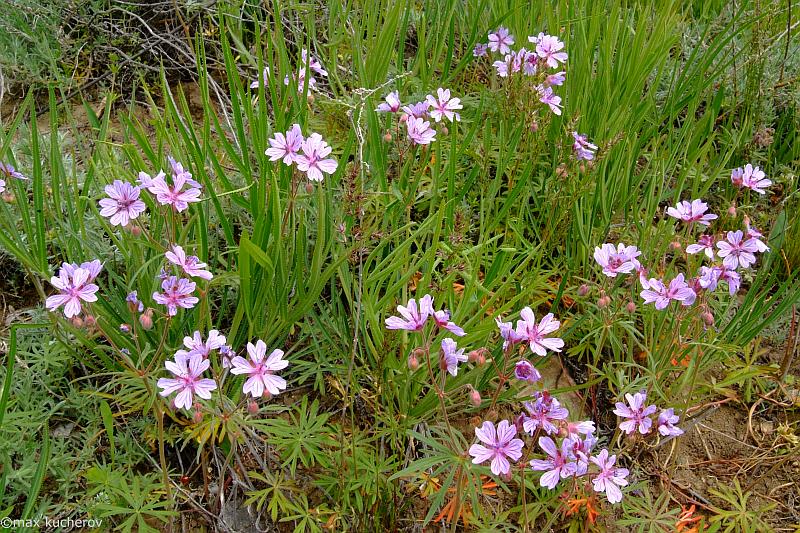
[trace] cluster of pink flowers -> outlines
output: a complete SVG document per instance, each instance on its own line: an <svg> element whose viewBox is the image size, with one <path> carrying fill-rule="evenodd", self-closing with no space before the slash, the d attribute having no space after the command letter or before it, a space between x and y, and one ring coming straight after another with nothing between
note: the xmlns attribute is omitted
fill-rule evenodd
<svg viewBox="0 0 800 533"><path fill-rule="evenodd" d="M398 91L394 91L385 97L385 101L376 108L376 112L387 113L400 113L399 123L405 123L408 137L413 144L426 145L434 141L437 133L431 126L430 118L437 123L447 120L451 122L460 121L460 115L457 111L463 108L459 98L452 97L449 89L438 88L435 96L429 93L423 101L402 106Z"/></svg>
<svg viewBox="0 0 800 533"><path fill-rule="evenodd" d="M655 404L646 405L647 396L646 391L643 390L632 395L626 393L625 398L628 403L616 402L613 412L624 419L619 424L619 429L628 436L637 432L642 435L650 434L653 424L652 415L659 411ZM679 416L674 413L674 409L661 409L656 419L656 427L659 434L666 437L670 436L675 437L684 434L683 430L676 426L680 420Z"/></svg>
<svg viewBox="0 0 800 533"><path fill-rule="evenodd" d="M740 188L748 188L759 194L763 195L767 192L763 189L772 185L772 181L766 178L764 171L760 170L758 166L753 167L751 164L746 164L744 168L736 168L731 173L731 180L734 185Z"/></svg>
<svg viewBox="0 0 800 533"><path fill-rule="evenodd" d="M302 48L300 62L296 74L292 74L284 76L284 85L288 86L292 80L296 80L298 93L305 93L307 83L309 92L315 88L317 81L313 74L327 77L328 73L319 61L306 50ZM250 84L250 89L256 89L261 85L266 86L268 82L271 71L269 67L264 67L260 78L253 80ZM308 79L306 79L307 75L308 70Z"/></svg>
<svg viewBox="0 0 800 533"><path fill-rule="evenodd" d="M508 78L517 73L527 76L538 76L539 82L535 86L540 102L547 105L555 115L560 115L562 111L561 106L561 97L555 94L552 87L563 85L565 78L565 72L561 70L549 74L546 69L558 69L566 62L568 55L564 50L564 44L558 37L542 33L535 36L529 36L528 41L534 46L529 50L523 47L515 52L510 48L515 42L514 36L509 33L508 29L501 27L495 31L488 34L488 44L478 43L472 52L475 57L482 57L487 55L489 51L502 55L504 59L494 61L493 66L500 78ZM589 143L584 138L582 142L586 142L582 147L581 155L588 155L591 151Z"/></svg>
<svg viewBox="0 0 800 533"><path fill-rule="evenodd" d="M179 308L191 309L200 301L194 294L196 283L189 279L180 276L186 275L190 278L196 277L207 280L213 279L213 275L206 269L207 265L199 260L197 256L188 256L181 246L174 245L165 254L165 258L172 264L179 267L180 272L178 276L169 274L165 272L162 275L161 293L155 291L152 295L154 301L167 307L167 315L175 316Z"/></svg>
<svg viewBox="0 0 800 533"><path fill-rule="evenodd" d="M8 163L0 162L0 193L5 192L6 182L4 178L11 178L21 180L27 180L28 178L24 175L16 170L14 166Z"/></svg>
<svg viewBox="0 0 800 533"><path fill-rule="evenodd" d="M184 338L185 349L179 349L174 355L174 360L165 362L166 369L173 374L175 378L160 378L157 383L162 398L178 392L172 404L178 409L189 409L195 406L194 396L207 400L211 398L211 392L219 387L214 379L201 377L210 368L209 356L216 350L221 356L222 369L230 368L231 375L249 375L242 388L243 393L249 394L254 398L268 397L277 395L288 386L285 380L274 373L287 367L289 363L283 359L284 352L276 349L266 358L266 344L258 339L256 344L248 343L247 350L250 360L234 355L233 349L226 344L226 338L216 330L211 330L205 342L199 331L195 331L193 336Z"/></svg>
<svg viewBox="0 0 800 533"><path fill-rule="evenodd" d="M266 150L265 154L273 161L282 160L285 165L290 166L295 163L298 169L306 174L309 180L320 182L324 180L324 174L332 174L339 168L336 160L328 157L333 150L322 138L320 134L314 133L304 139L299 124L293 124L292 128L284 133L277 132L269 141L271 147Z"/></svg>
<svg viewBox="0 0 800 533"><path fill-rule="evenodd" d="M546 337L560 328L560 321L556 320L553 314L548 312L537 325L534 313L530 307L525 307L520 313L521 319L517 321L516 328L512 328L511 322L503 322L501 316L495 319L504 342L503 348L506 349L518 343L527 343L532 352L540 356L545 356L548 350L556 352L560 352L565 342L559 337Z"/></svg>
<svg viewBox="0 0 800 533"><path fill-rule="evenodd" d="M96 293L99 288L94 282L102 269L102 264L98 259L78 265L74 263L62 263L57 276L52 276L50 282L59 292L46 298L46 309L53 311L63 306L66 319L79 316L83 311L83 302L93 302L97 301Z"/></svg>

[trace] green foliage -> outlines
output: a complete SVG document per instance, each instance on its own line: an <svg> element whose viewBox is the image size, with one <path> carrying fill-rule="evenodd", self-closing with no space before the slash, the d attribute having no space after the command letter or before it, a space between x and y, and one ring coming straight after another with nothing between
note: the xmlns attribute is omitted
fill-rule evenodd
<svg viewBox="0 0 800 533"><path fill-rule="evenodd" d="M599 402L646 388L653 402L680 410L723 394L749 402L772 386L757 338L793 312L798 298L797 90L786 82L798 73L797 45L781 33L790 21L782 3L564 1L548 4L515 1L222 2L212 8L186 6L187 24L174 50L197 84L175 84L169 56L143 79L133 79L112 56L105 105L60 106L66 82L29 94L0 131L0 158L27 172L31 181L7 180L7 201L0 202L0 247L24 269L39 300L46 298L56 265L100 258L105 264L91 327L50 315L46 339L7 357L0 406L3 510L76 512L70 501L126 531L170 528L177 513L194 507L173 490L178 472L202 506L217 505L208 488L243 491L242 502L297 531L407 527L404 516L425 528L450 505L457 518L488 531L519 524L564 526L559 494L542 490L535 475L486 489L490 469L469 462L476 418L511 418L527 390L507 381L513 363L500 347L494 317L512 318L524 305L562 319L563 366L579 369L575 383L550 392L578 395L600 415L614 418ZM761 255L740 297L720 291L693 309L663 312L641 304L639 284L600 275L591 254L603 242L636 244L653 276L669 278L701 264L673 251L670 243L696 236L664 216L665 205L700 197L709 201L722 229L740 228L745 215L767 234L771 253ZM289 392L254 410L242 393L242 378L225 372L215 355L209 373L220 380L214 399L187 413L171 409L154 385L185 336L218 328L240 355L257 338L286 351ZM489 62L472 57L472 46L502 23L519 39L542 30L563 36L569 55L563 117L531 112L536 91L499 80ZM159 207L149 194L140 235L113 227L98 212L105 185L163 169L172 155L203 185L203 200L180 215ZM467 332L458 346L483 351L487 365L463 364L457 376L431 381L427 365L437 370L439 332L426 338L385 330L384 321L398 305L429 292ZM152 308L167 242L182 244L216 274L200 288L200 304L146 328L124 298L133 289ZM20 30L0 35L0 58L18 58L16 76L38 80L61 73L70 52L56 36L57 15L32 19L26 8L0 14L0 21ZM398 90L404 102L418 101L441 85L464 101L463 117L427 147L404 147L404 129L373 109L389 91ZM306 188L288 166L268 161L269 138L296 123L328 140L340 165L323 183ZM603 516L635 531L670 531L678 515L675 495L640 482L641 493L626 492L621 515L602 507ZM757 531L764 525L737 483L735 490L719 489L714 527ZM776 184L774 196L741 195L729 183L729 170L748 162L761 165ZM321 60L330 75L311 96L283 77L295 71L304 47ZM600 146L596 161L581 164L572 157L571 131L585 133ZM110 20L134 24L100 0L86 5ZM50 428L77 420L76 434L56 439ZM602 420L603 443L615 447L614 421ZM479 408L467 403L469 386L484 396ZM415 348L424 354L416 371L406 363ZM267 65L272 70L267 82L250 86ZM640 476L630 453L618 459ZM143 44L132 33L117 48ZM712 328L700 321L705 310L717 319ZM609 305L597 305L601 294L614 297ZM33 120L47 98L43 120ZM109 43L86 42L100 51ZM156 454L161 473L151 473Z"/></svg>

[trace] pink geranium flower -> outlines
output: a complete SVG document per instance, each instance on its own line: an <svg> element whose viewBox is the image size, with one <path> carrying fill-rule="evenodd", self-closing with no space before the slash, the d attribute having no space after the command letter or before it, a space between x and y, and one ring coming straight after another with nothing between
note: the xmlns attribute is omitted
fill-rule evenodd
<svg viewBox="0 0 800 533"><path fill-rule="evenodd" d="M498 75L502 78L508 77L513 71L513 64L515 56L507 54L501 62L501 60L497 60L493 62L493 66L496 70Z"/></svg>
<svg viewBox="0 0 800 533"><path fill-rule="evenodd" d="M419 306L414 298L409 300L407 306L397 305L397 310L402 317L393 316L386 319L385 324L388 330L396 330L421 331L429 316L434 313L432 306L433 299L430 295L426 295L421 298Z"/></svg>
<svg viewBox="0 0 800 533"><path fill-rule="evenodd" d="M176 408L190 409L193 404L193 395L195 394L199 397L206 400L211 398L211 392L217 388L217 384L213 379L201 378L202 374L209 368L210 362L199 354L176 354L174 361L165 361L165 366L176 378L160 378L156 385L162 389L160 396L165 397L177 392L174 402Z"/></svg>
<svg viewBox="0 0 800 533"><path fill-rule="evenodd" d="M293 124L292 128L284 134L277 131L269 141L271 147L265 151L265 155L269 156L270 161L277 161L282 159L284 164L289 165L298 161L299 157L298 153L304 140L299 124Z"/></svg>
<svg viewBox="0 0 800 533"><path fill-rule="evenodd" d="M567 53L562 51L564 47L564 43L560 41L557 37L540 33L534 42L529 36L529 40L536 43L536 54L551 68L557 68L560 63L565 63L568 57Z"/></svg>
<svg viewBox="0 0 800 533"><path fill-rule="evenodd" d="M170 251L165 252L165 257L172 263L182 268L185 274L191 277L198 277L207 280L213 279L213 275L210 271L206 270L207 264L199 261L198 256L187 256L182 247L177 245L173 245Z"/></svg>
<svg viewBox="0 0 800 533"><path fill-rule="evenodd" d="M508 29L504 27L500 27L494 32L490 32L488 35L488 48L493 52L498 52L502 54L506 54L510 52L510 46L514 44L514 37L510 34Z"/></svg>
<svg viewBox="0 0 800 533"><path fill-rule="evenodd" d="M82 302L92 302L97 301L97 296L98 286L92 283L92 273L86 268L69 268L61 267L58 276L52 276L50 282L60 293L49 296L46 300L46 308L51 311L63 306L66 318L71 318L80 315L82 311Z"/></svg>
<svg viewBox="0 0 800 533"><path fill-rule="evenodd" d="M183 342L187 350L180 350L176 353L181 353L189 355L199 354L205 358L208 358L211 352L215 350L220 350L226 343L226 337L220 334L218 330L210 330L207 338L204 342L202 335L199 331L195 331L193 336L185 336Z"/></svg>
<svg viewBox="0 0 800 533"><path fill-rule="evenodd" d="M267 86L270 73L269 67L264 67L261 77L251 82L250 87L252 89L257 89L260 85Z"/></svg>
<svg viewBox="0 0 800 533"><path fill-rule="evenodd" d="M675 218L688 223L697 222L702 225L709 226L711 221L717 219L717 215L705 212L708 210L707 204L700 199L696 199L691 202L685 201L680 202L674 207L667 208L667 214Z"/></svg>
<svg viewBox="0 0 800 533"><path fill-rule="evenodd" d="M594 144L590 143L586 135L581 135L574 131L572 133L574 140L573 149L578 160L585 160L590 161L594 159L596 151L598 147Z"/></svg>
<svg viewBox="0 0 800 533"><path fill-rule="evenodd" d="M442 118L446 118L452 122L455 120L460 122L460 115L455 111L463 108L459 98L451 98L449 89L438 88L437 93L437 97L428 94L426 101L430 104L431 108L429 114L436 122L440 122Z"/></svg>
<svg viewBox="0 0 800 533"><path fill-rule="evenodd" d="M763 241L759 240L765 236L754 227L750 225L749 218L745 217L746 234L747 238L753 241L759 253L769 251L769 248Z"/></svg>
<svg viewBox="0 0 800 533"><path fill-rule="evenodd" d="M504 340L503 346L503 350L507 350L508 347L523 341L526 338L518 335L511 322L503 322L501 317L496 317L496 323L500 331L501 336Z"/></svg>
<svg viewBox="0 0 800 533"><path fill-rule="evenodd" d="M173 177L173 184L169 185L164 178L164 174L160 172L155 178L142 180L148 184L144 185L151 193L155 195L158 202L162 205L171 205L176 211L181 212L187 209L189 203L199 202L201 193L199 188L191 187L183 191L183 187L188 184L186 174L181 174ZM144 179L141 172L140 180Z"/></svg>
<svg viewBox="0 0 800 533"><path fill-rule="evenodd" d="M273 373L287 367L289 362L283 359L284 351L277 349L273 350L270 355L266 358L266 344L261 340L257 340L256 344L247 343L247 351L250 359L246 360L240 356L234 357L231 362L232 366L231 373L237 375L245 374L250 376L246 381L243 387L243 392L257 398L261 397L265 391L274 396L279 394L281 390L285 390L287 385L285 380Z"/></svg>
<svg viewBox="0 0 800 533"><path fill-rule="evenodd" d="M517 336L526 340L529 344L532 351L541 356L545 356L548 350L559 352L564 345L564 341L558 337L546 338L545 336L557 330L560 326L560 321L554 319L554 315L551 312L544 316L538 324L536 325L535 316L530 307L525 307L520 313L522 319L517 322L516 331Z"/></svg>
<svg viewBox="0 0 800 533"><path fill-rule="evenodd" d="M685 432L674 425L680 422L679 416L674 414L674 408L669 408L660 412L657 419L657 426L659 433L663 436L671 436L676 437L681 435Z"/></svg>
<svg viewBox="0 0 800 533"><path fill-rule="evenodd" d="M301 52L301 58L303 65L308 64L309 68L313 71L322 76L327 77L328 73L323 67L321 63L304 48Z"/></svg>
<svg viewBox="0 0 800 533"><path fill-rule="evenodd" d="M399 111L401 107L401 103L399 97L399 91L393 91L388 94L385 98L385 102L380 103L376 111L379 112L386 112L395 113Z"/></svg>
<svg viewBox="0 0 800 533"><path fill-rule="evenodd" d="M464 353L464 349L457 349L457 342L450 338L444 338L441 343L441 366L454 377L457 375L458 363L461 362L466 362L468 358Z"/></svg>
<svg viewBox="0 0 800 533"><path fill-rule="evenodd" d="M481 43L477 43L474 47L473 52L473 56L476 57L483 57L487 55L488 48L488 44Z"/></svg>
<svg viewBox="0 0 800 533"><path fill-rule="evenodd" d="M630 247L620 243L615 247L612 243L605 243L600 247L595 247L594 252L594 260L601 266L604 274L609 277L615 277L619 274L632 272L640 267L640 263L637 259L641 254L637 247L632 245Z"/></svg>
<svg viewBox="0 0 800 533"><path fill-rule="evenodd" d="M627 434L631 434L638 430L643 435L648 433L652 425L652 419L649 417L658 410L655 405L650 405L645 408L646 396L646 392L642 391L632 395L628 393L625 395L628 405L622 402L616 402L614 412L617 415L627 419L619 424L619 428Z"/></svg>
<svg viewBox="0 0 800 533"><path fill-rule="evenodd" d="M402 107L403 113L406 119L417 118L425 119L429 116L429 112L430 104L426 101L422 101L414 104L410 104Z"/></svg>
<svg viewBox="0 0 800 533"><path fill-rule="evenodd" d="M501 420L496 428L492 422L486 420L480 428L475 428L475 433L477 437L485 446L477 443L472 445L469 450L469 454L473 457L473 464L480 464L490 460L492 473L496 475L507 474L510 470L509 460L516 462L522 456L523 440L515 438L517 428L506 420Z"/></svg>
<svg viewBox="0 0 800 533"><path fill-rule="evenodd" d="M524 359L517 362L515 366L515 377L520 380L532 383L539 381L542 377L540 372L528 361Z"/></svg>
<svg viewBox="0 0 800 533"><path fill-rule="evenodd" d="M178 307L189 309L195 306L200 300L192 294L196 287L195 283L187 279L174 276L167 276L162 282L163 293L154 292L152 296L156 302L167 307L169 316L176 316Z"/></svg>
<svg viewBox="0 0 800 533"><path fill-rule="evenodd" d="M297 165L299 170L306 173L310 181L322 181L324 178L323 173L332 174L336 171L338 164L333 158L325 158L333 151L318 133L313 133L302 142L302 149L303 153L296 158Z"/></svg>
<svg viewBox="0 0 800 533"><path fill-rule="evenodd" d="M656 310L663 310L668 306L671 300L679 301L684 306L692 305L696 299L696 293L688 285L685 281L683 273L681 273L672 280L667 288L660 279L651 278L647 283L647 288L640 293L646 304L655 303Z"/></svg>
<svg viewBox="0 0 800 533"><path fill-rule="evenodd" d="M599 467L600 471L592 480L595 492L605 492L608 501L613 504L622 501L622 494L620 487L628 485L626 478L630 472L626 469L613 467L616 461L616 455L609 456L608 449L604 449L596 456L591 457L590 461Z"/></svg>
<svg viewBox="0 0 800 533"><path fill-rule="evenodd" d="M12 178L22 180L27 180L28 178L24 175L15 169L15 167L9 163L4 163L0 162L0 177L8 178Z"/></svg>
<svg viewBox="0 0 800 533"><path fill-rule="evenodd" d="M726 268L730 270L735 270L740 266L745 269L755 263L756 259L754 254L759 251L759 246L754 239L744 240L744 236L741 230L727 232L726 241L720 241L715 244L719 250L718 255L723 258L723 263Z"/></svg>
<svg viewBox="0 0 800 533"><path fill-rule="evenodd" d="M98 259L88 262L84 262L80 264L63 262L61 267L69 276L73 276L75 271L80 268L88 271L89 273L88 283L92 283L99 274L102 269L103 265Z"/></svg>
<svg viewBox="0 0 800 533"><path fill-rule="evenodd" d="M193 188L202 189L202 185L194 179L191 173L183 167L182 163L175 160L172 156L168 156L168 161L172 169L173 184L176 176L182 176L185 180L188 185Z"/></svg>
<svg viewBox="0 0 800 533"><path fill-rule="evenodd" d="M561 97L554 94L554 93L551 87L539 86L538 89L540 102L541 102L549 106L552 112L557 115L561 115L562 111L561 106Z"/></svg>
<svg viewBox="0 0 800 533"><path fill-rule="evenodd" d="M450 312L446 309L434 311L432 317L437 326L443 329L445 329L458 336L464 336L465 332L463 329L450 320Z"/></svg>
<svg viewBox="0 0 800 533"><path fill-rule="evenodd" d="M559 86L564 84L565 80L565 71L561 71L554 74L548 75L544 82L545 85L550 86ZM596 147L593 148L596 150Z"/></svg>
<svg viewBox="0 0 800 533"><path fill-rule="evenodd" d="M553 422L566 420L569 415L568 410L564 407L553 397L549 393L536 391L534 394L534 401L523 402L523 406L526 410L528 414L523 415L523 430L532 436L538 427L550 434L554 434L558 432L558 428Z"/></svg>
<svg viewBox="0 0 800 533"><path fill-rule="evenodd" d="M540 477L540 485L551 490L555 488L560 480L571 476L576 472L576 467L575 463L569 460L567 452L564 448L564 442L562 442L562 449L558 448L553 440L550 437L544 436L539 438L538 442L540 446L547 454L548 458L544 460L533 459L530 463L531 468L535 471L542 471L546 472Z"/></svg>
<svg viewBox="0 0 800 533"><path fill-rule="evenodd" d="M703 252L709 259L714 260L714 242L712 236L704 234L700 236L697 243L688 245L686 249L686 253L693 254Z"/></svg>
<svg viewBox="0 0 800 533"><path fill-rule="evenodd" d="M128 183L116 180L111 185L107 185L104 189L109 198L104 198L99 201L101 208L100 215L109 218L109 223L113 226L125 226L132 220L137 218L141 213L145 211L146 207L143 201L139 199L140 189Z"/></svg>
<svg viewBox="0 0 800 533"><path fill-rule="evenodd" d="M407 131L409 138L414 144L421 145L426 145L435 140L436 131L430 128L430 123L421 118L409 117L406 123Z"/></svg>
<svg viewBox="0 0 800 533"><path fill-rule="evenodd" d="M750 164L746 164L744 168L738 168L733 170L731 174L731 179L734 185L751 189L755 192L763 195L767 192L763 189L772 185L772 181L766 178L764 173L758 166L754 167Z"/></svg>

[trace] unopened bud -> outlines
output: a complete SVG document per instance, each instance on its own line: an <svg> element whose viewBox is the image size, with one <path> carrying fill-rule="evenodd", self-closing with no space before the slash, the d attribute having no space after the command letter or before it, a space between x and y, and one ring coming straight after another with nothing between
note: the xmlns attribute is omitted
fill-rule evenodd
<svg viewBox="0 0 800 533"><path fill-rule="evenodd" d="M449 131L447 127L446 126L442 126L440 129L440 131L442 134L443 135L448 135Z"/></svg>
<svg viewBox="0 0 800 533"><path fill-rule="evenodd" d="M532 121L529 128L532 133L534 133L538 131L539 127L538 123L536 121Z"/></svg>
<svg viewBox="0 0 800 533"><path fill-rule="evenodd" d="M602 309L603 308L605 308L609 306L611 302L611 298L606 295L604 295L599 298L597 302L597 306Z"/></svg>
<svg viewBox="0 0 800 533"><path fill-rule="evenodd" d="M199 410L195 410L193 416L193 421L196 425L197 424L201 423L203 420L203 415L201 411Z"/></svg>
<svg viewBox="0 0 800 533"><path fill-rule="evenodd" d="M631 301L626 305L626 309L629 313L633 313L635 312L637 308L636 304L632 301Z"/></svg>
<svg viewBox="0 0 800 533"><path fill-rule="evenodd" d="M414 352L413 352L409 355L408 362L408 368L413 371L417 370L419 367L419 362Z"/></svg>
<svg viewBox="0 0 800 533"><path fill-rule="evenodd" d="M682 247L681 243L677 241L674 241L670 243L670 247L674 250L680 250L683 248Z"/></svg>
<svg viewBox="0 0 800 533"><path fill-rule="evenodd" d="M701 318L706 326L709 326L707 327L713 326L714 322L714 318L713 314L709 311L706 311L701 314Z"/></svg>
<svg viewBox="0 0 800 533"><path fill-rule="evenodd" d="M258 404L254 401L250 400L247 405L247 409L249 413L254 415L258 413L259 409L259 408Z"/></svg>
<svg viewBox="0 0 800 533"><path fill-rule="evenodd" d="M152 329L153 325L153 308L147 308L143 314L139 318L140 323L143 329L148 330Z"/></svg>
<svg viewBox="0 0 800 533"><path fill-rule="evenodd" d="M140 227L136 225L128 224L130 225L126 226L129 230L132 236L137 237L141 235L142 231Z"/></svg>
<svg viewBox="0 0 800 533"><path fill-rule="evenodd" d="M586 167L584 163L581 163L579 166L579 171L583 173L586 169Z"/></svg>
<svg viewBox="0 0 800 533"><path fill-rule="evenodd" d="M77 328L81 328L84 326L84 322L82 318L78 316L73 316L70 320L73 326Z"/></svg>
<svg viewBox="0 0 800 533"><path fill-rule="evenodd" d="M387 141L387 143L392 141L392 137L391 133L387 132L384 136L383 138L386 143Z"/></svg>
<svg viewBox="0 0 800 533"><path fill-rule="evenodd" d="M504 473L500 476L503 480L504 481L508 483L509 482L512 480L512 473L510 469L508 469L510 470Z"/></svg>
<svg viewBox="0 0 800 533"><path fill-rule="evenodd" d="M486 358L484 354L482 353L480 353L477 358L476 363L479 366L481 366L485 364L486 362Z"/></svg>
<svg viewBox="0 0 800 533"><path fill-rule="evenodd" d="M130 333L131 329L131 327L127 324L121 324L120 327L120 331L125 334Z"/></svg>
<svg viewBox="0 0 800 533"><path fill-rule="evenodd" d="M95 326L96 324L96 320L94 316L92 315L87 315L84 321L85 325L90 328Z"/></svg>
<svg viewBox="0 0 800 533"><path fill-rule="evenodd" d="M315 97L313 93L309 92L307 96L307 100L309 104L313 104L315 100Z"/></svg>
<svg viewBox="0 0 800 533"><path fill-rule="evenodd" d="M15 202L15 198L13 194L7 192L2 195L2 200L6 203L12 204Z"/></svg>
<svg viewBox="0 0 800 533"><path fill-rule="evenodd" d="M731 205L728 209L727 211L728 215L732 217L736 217L737 213L737 210L735 205Z"/></svg>
<svg viewBox="0 0 800 533"><path fill-rule="evenodd" d="M586 296L589 292L590 288L587 284L583 284L579 287L577 292L578 296L582 297Z"/></svg>
<svg viewBox="0 0 800 533"><path fill-rule="evenodd" d="M308 194L312 194L314 191L314 187L312 183L311 182L307 182L305 186L306 193Z"/></svg>
<svg viewBox="0 0 800 533"><path fill-rule="evenodd" d="M407 114L403 113L405 114L402 114L399 120L400 123L404 123L407 122L408 118L409 118Z"/></svg>
<svg viewBox="0 0 800 533"><path fill-rule="evenodd" d="M482 404L482 399L480 393L476 389L472 388L469 392L469 398L470 402L473 406L478 407Z"/></svg>

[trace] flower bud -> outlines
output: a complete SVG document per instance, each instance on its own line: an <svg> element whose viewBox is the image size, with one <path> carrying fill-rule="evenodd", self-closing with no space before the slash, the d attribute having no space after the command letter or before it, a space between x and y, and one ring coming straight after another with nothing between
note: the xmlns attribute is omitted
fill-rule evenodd
<svg viewBox="0 0 800 533"><path fill-rule="evenodd" d="M199 409L194 411L193 418L193 422L196 424L200 424L203 420L203 415L202 413Z"/></svg>
<svg viewBox="0 0 800 533"><path fill-rule="evenodd" d="M8 192L2 195L2 200L6 203L12 204L15 203L15 199L14 195Z"/></svg>
<svg viewBox="0 0 800 533"><path fill-rule="evenodd" d="M252 401L249 401L247 405L247 412L253 415L257 414L259 411L259 407L257 403L255 401L251 400Z"/></svg>
<svg viewBox="0 0 800 533"><path fill-rule="evenodd" d="M512 473L510 469L508 472L503 473L500 477L507 483L511 481L512 479Z"/></svg>
<svg viewBox="0 0 800 533"><path fill-rule="evenodd" d="M536 121L532 121L529 128L532 133L534 133L538 131L539 127L538 123Z"/></svg>
<svg viewBox="0 0 800 533"><path fill-rule="evenodd" d="M413 371L417 370L419 367L419 362L414 351L409 355L408 362L408 368Z"/></svg>
<svg viewBox="0 0 800 533"><path fill-rule="evenodd" d="M94 316L92 315L86 315L86 316L84 320L85 325L89 328L96 326L96 320Z"/></svg>
<svg viewBox="0 0 800 533"><path fill-rule="evenodd" d="M128 228L132 236L137 237L141 235L142 231L140 227L136 225L129 224L129 225L125 227Z"/></svg>
<svg viewBox="0 0 800 533"><path fill-rule="evenodd" d="M440 129L440 131L442 134L443 135L448 135L449 131L447 127L443 125Z"/></svg>
<svg viewBox="0 0 800 533"><path fill-rule="evenodd" d="M405 114L402 114L399 120L400 123L404 123L407 122L408 118L409 118L407 114L403 113Z"/></svg>
<svg viewBox="0 0 800 533"><path fill-rule="evenodd" d="M126 324L121 324L120 327L119 326L121 332L126 334L130 333L131 329L130 325Z"/></svg>
<svg viewBox="0 0 800 533"><path fill-rule="evenodd" d="M84 326L84 322L82 318L79 316L75 316L70 319L70 320L73 326L77 328L81 328Z"/></svg>
<svg viewBox="0 0 800 533"><path fill-rule="evenodd" d="M606 295L604 295L599 298L597 302L597 306L602 309L605 308L609 306L611 302L611 298Z"/></svg>
<svg viewBox="0 0 800 533"><path fill-rule="evenodd" d="M584 283L579 287L577 292L578 296L583 297L584 297L589 293L590 289L588 285Z"/></svg>
<svg viewBox="0 0 800 533"><path fill-rule="evenodd" d="M153 308L147 308L143 314L139 318L140 323L143 329L148 330L153 329Z"/></svg>
<svg viewBox="0 0 800 533"><path fill-rule="evenodd" d="M307 194L312 194L314 191L314 187L312 183L311 182L307 182L305 186L305 190Z"/></svg>
<svg viewBox="0 0 800 533"><path fill-rule="evenodd" d="M480 393L476 389L472 388L469 392L469 399L471 404L476 407L480 407L482 400Z"/></svg>
<svg viewBox="0 0 800 533"><path fill-rule="evenodd" d="M670 247L674 250L680 250L683 248L682 247L681 243L677 241L674 241L670 243Z"/></svg>
<svg viewBox="0 0 800 533"><path fill-rule="evenodd" d="M386 143L387 141L387 143L392 141L392 136L390 132L386 132L386 133L383 138Z"/></svg>
<svg viewBox="0 0 800 533"><path fill-rule="evenodd" d="M273 396L270 392L265 389L263 393L262 394L261 398L267 401L271 400Z"/></svg>
<svg viewBox="0 0 800 533"><path fill-rule="evenodd" d="M737 210L735 205L731 205L728 209L727 211L728 215L732 217L736 217L737 213Z"/></svg>
<svg viewBox="0 0 800 533"><path fill-rule="evenodd" d="M309 104L313 104L315 101L315 97L313 93L309 92L307 96L307 100Z"/></svg>
<svg viewBox="0 0 800 533"><path fill-rule="evenodd" d="M629 313L633 313L635 312L637 308L636 304L632 301L631 301L626 305L626 309Z"/></svg>
<svg viewBox="0 0 800 533"><path fill-rule="evenodd" d="M701 314L701 318L706 326L710 327L713 326L714 322L714 318L713 314L709 311L706 311Z"/></svg>
<svg viewBox="0 0 800 533"><path fill-rule="evenodd" d="M585 172L586 168L585 164L583 163L582 162L579 166L579 170L581 173Z"/></svg>
<svg viewBox="0 0 800 533"><path fill-rule="evenodd" d="M479 366L481 366L485 364L486 363L486 359L484 354L482 353L480 353L477 358L476 363Z"/></svg>

